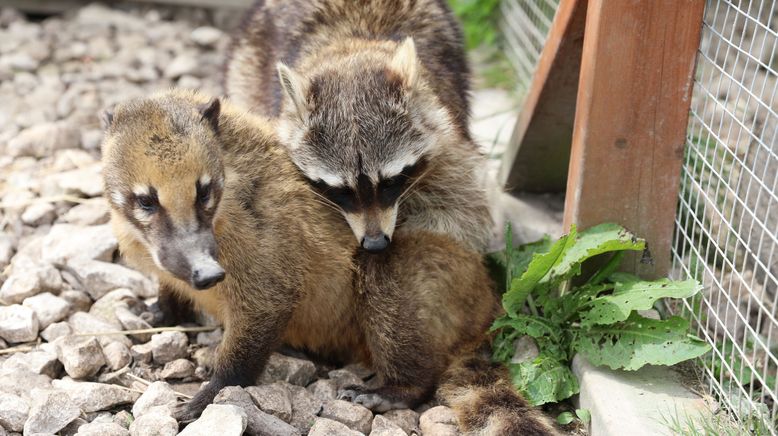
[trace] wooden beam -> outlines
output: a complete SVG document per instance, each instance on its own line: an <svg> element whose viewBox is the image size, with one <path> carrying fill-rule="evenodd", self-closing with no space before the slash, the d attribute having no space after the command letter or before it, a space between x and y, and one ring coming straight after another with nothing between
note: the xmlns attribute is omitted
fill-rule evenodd
<svg viewBox="0 0 778 436"><path fill-rule="evenodd" d="M566 228L572 223L584 228L603 222L617 222L647 239L654 264L641 263L638 255L625 260L625 269L649 277L666 276L670 262L670 247L677 201L696 53L699 43L704 0L589 0L568 182L564 222Z"/></svg>
<svg viewBox="0 0 778 436"><path fill-rule="evenodd" d="M519 116L503 159L498 179L507 190L517 192L564 192L566 184L570 152L587 6L587 0L562 0L555 16L522 110Z"/></svg>

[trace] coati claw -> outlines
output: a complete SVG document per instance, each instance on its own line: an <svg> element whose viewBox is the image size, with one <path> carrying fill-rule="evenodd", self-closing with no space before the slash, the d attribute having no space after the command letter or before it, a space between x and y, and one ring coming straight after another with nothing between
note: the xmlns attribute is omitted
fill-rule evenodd
<svg viewBox="0 0 778 436"><path fill-rule="evenodd" d="M346 389L342 389L338 392L337 399L346 401L353 402L359 394L359 392L358 392L354 389L344 388Z"/></svg>
<svg viewBox="0 0 778 436"><path fill-rule="evenodd" d="M386 398L379 393L369 389L359 386L353 385L340 390L338 394L338 399L352 402L363 406L373 411L380 413L399 408L407 408L407 406L403 401L394 402Z"/></svg>
<svg viewBox="0 0 778 436"><path fill-rule="evenodd" d="M178 403L170 407L172 417L180 423L187 423L192 422L197 419L200 414L201 413L191 408L191 402L184 402L182 403Z"/></svg>

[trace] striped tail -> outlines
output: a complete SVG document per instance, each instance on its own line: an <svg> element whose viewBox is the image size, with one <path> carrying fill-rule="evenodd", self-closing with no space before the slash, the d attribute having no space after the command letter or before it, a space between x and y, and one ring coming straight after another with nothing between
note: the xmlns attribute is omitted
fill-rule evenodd
<svg viewBox="0 0 778 436"><path fill-rule="evenodd" d="M507 369L502 365L493 363L482 357L468 356L452 363L448 370L443 374L442 381L437 393L439 397L453 409L457 416L461 429L471 435L488 436L497 436L520 435L524 436L545 435L558 435L562 434L549 417L530 405L515 389L511 383Z"/></svg>

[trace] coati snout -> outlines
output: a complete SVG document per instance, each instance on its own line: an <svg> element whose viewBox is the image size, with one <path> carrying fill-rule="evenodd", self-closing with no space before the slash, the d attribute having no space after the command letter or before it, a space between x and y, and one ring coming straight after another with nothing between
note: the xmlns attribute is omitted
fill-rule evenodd
<svg viewBox="0 0 778 436"><path fill-rule="evenodd" d="M120 213L157 267L199 291L211 288L225 278L226 273L218 259L218 245L214 232L215 221L222 193L224 178L218 134L219 100L215 99L190 114L169 114L143 100L121 106L117 112L104 115L103 119L109 134L105 143L106 167L105 182L109 200L115 213ZM111 128L120 120L121 130ZM137 117L137 113L149 113L144 117Z"/></svg>

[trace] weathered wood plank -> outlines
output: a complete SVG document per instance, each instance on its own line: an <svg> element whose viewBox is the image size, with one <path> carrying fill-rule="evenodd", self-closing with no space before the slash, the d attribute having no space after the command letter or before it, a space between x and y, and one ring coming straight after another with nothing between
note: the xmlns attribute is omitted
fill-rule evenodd
<svg viewBox="0 0 778 436"><path fill-rule="evenodd" d="M653 265L642 264L638 255L625 260L625 269L649 276L664 276L670 265L670 250L696 53L699 43L704 0L639 0L621 1L589 0L567 190L564 226L575 223L582 228L608 221L620 223L647 239L653 258Z"/></svg>
<svg viewBox="0 0 778 436"><path fill-rule="evenodd" d="M562 0L556 14L523 107L513 131L509 146L504 155L499 175L500 181L509 191L522 192L563 192L566 186L582 48L587 5L587 0Z"/></svg>

